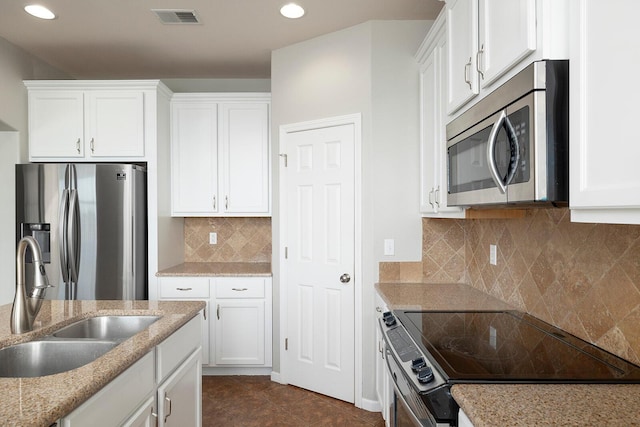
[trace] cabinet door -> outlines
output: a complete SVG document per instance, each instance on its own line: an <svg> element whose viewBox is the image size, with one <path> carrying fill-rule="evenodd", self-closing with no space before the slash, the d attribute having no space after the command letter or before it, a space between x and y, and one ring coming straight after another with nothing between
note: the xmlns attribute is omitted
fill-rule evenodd
<svg viewBox="0 0 640 427"><path fill-rule="evenodd" d="M221 105L220 135L222 143L224 195L224 209L226 213L237 214L241 213L266 215L270 214L269 133L269 109L267 103L230 103Z"/></svg>
<svg viewBox="0 0 640 427"><path fill-rule="evenodd" d="M139 91L88 91L86 95L85 124L86 122L85 139L88 145L89 155L93 157L144 157L144 104L143 93Z"/></svg>
<svg viewBox="0 0 640 427"><path fill-rule="evenodd" d="M79 91L30 91L28 97L29 131L29 158L35 160L42 158L82 158L84 154L83 92Z"/></svg>
<svg viewBox="0 0 640 427"><path fill-rule="evenodd" d="M481 87L486 87L518 63L525 57L536 50L536 0L479 0L479 37L480 53L478 59L478 68L481 78Z"/></svg>
<svg viewBox="0 0 640 427"><path fill-rule="evenodd" d="M436 208L434 197L437 172L435 168L437 162L434 156L436 149L435 144L439 142L439 132L437 128L439 116L437 103L440 99L438 95L439 91L438 87L436 56L438 51L434 50L426 57L420 77L421 88L421 196L420 209L422 213L436 213Z"/></svg>
<svg viewBox="0 0 640 427"><path fill-rule="evenodd" d="M476 56L478 44L478 0L454 0L447 3L447 34L448 56L447 109L449 114L453 113L479 93L478 76L476 65Z"/></svg>
<svg viewBox="0 0 640 427"><path fill-rule="evenodd" d="M152 396L141 406L135 414L122 424L123 427L152 427L156 426L157 420L157 416L155 413L155 396Z"/></svg>
<svg viewBox="0 0 640 427"><path fill-rule="evenodd" d="M216 303L215 334L215 365L265 365L265 303L263 299L218 299Z"/></svg>
<svg viewBox="0 0 640 427"><path fill-rule="evenodd" d="M221 202L218 196L218 147L217 130L218 126L217 105L211 102L186 102L172 103L171 108L171 130L172 214L176 216L206 216L217 213Z"/></svg>
<svg viewBox="0 0 640 427"><path fill-rule="evenodd" d="M572 1L571 19L570 68L570 207L573 221L590 222L640 224L640 177L637 160L640 155L640 146L637 142L637 133L632 124L637 121L637 101L640 97L640 87L636 84L640 46L637 25L637 17L640 12L640 2L624 0L603 3L591 0Z"/></svg>
<svg viewBox="0 0 640 427"><path fill-rule="evenodd" d="M170 427L197 426L201 426L201 376L200 349L198 349L163 383L158 388L158 425Z"/></svg>

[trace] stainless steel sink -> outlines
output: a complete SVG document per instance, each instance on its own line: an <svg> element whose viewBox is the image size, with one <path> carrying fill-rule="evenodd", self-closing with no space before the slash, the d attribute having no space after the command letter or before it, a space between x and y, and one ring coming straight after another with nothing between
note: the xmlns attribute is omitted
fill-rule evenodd
<svg viewBox="0 0 640 427"><path fill-rule="evenodd" d="M53 337L60 338L91 339L121 341L130 337L145 329L160 318L160 316L99 316L81 320L63 328L53 333Z"/></svg>
<svg viewBox="0 0 640 427"><path fill-rule="evenodd" d="M78 368L93 361L115 347L119 342L107 341L51 340L41 340L28 342L10 346L0 349L0 377L37 377L56 374Z"/></svg>

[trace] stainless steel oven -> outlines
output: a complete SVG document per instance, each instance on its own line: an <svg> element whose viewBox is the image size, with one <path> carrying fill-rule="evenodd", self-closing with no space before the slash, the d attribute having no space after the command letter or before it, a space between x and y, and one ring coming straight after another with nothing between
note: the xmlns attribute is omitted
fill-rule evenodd
<svg viewBox="0 0 640 427"><path fill-rule="evenodd" d="M459 407L451 395L451 387L457 384L476 383L640 383L640 367L633 364L524 313L513 311L426 311L398 310L385 313L379 323L385 342L387 367L394 386L394 397L390 420L392 426L405 427L424 426L428 427L457 426Z"/></svg>
<svg viewBox="0 0 640 427"><path fill-rule="evenodd" d="M567 205L568 198L568 61L539 61L532 64L447 125L448 206L467 206L548 203Z"/></svg>

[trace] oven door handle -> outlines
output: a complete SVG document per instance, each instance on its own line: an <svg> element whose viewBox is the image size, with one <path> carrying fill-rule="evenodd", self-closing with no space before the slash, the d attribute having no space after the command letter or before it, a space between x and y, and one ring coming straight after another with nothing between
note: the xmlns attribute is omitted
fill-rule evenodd
<svg viewBox="0 0 640 427"><path fill-rule="evenodd" d="M502 110L497 121L494 123L489 136L486 155L491 175L501 194L505 194L507 187L513 179L517 171L520 155L520 148L517 136L512 124L507 115L506 110ZM495 147L500 127L506 130L511 152L510 157L509 169L505 178L500 177L497 167L495 156Z"/></svg>
<svg viewBox="0 0 640 427"><path fill-rule="evenodd" d="M390 360L394 357L389 349L385 347L385 356L387 367L387 374L391 377L394 389L394 396L400 399L402 403L405 408L407 413L411 418L411 420L415 426L419 427L423 426L423 422L415 415L411 409L411 407L403 395L400 391L396 383L397 379L394 375L392 368L391 369L390 363L395 363ZM403 373L398 373L401 375Z"/></svg>

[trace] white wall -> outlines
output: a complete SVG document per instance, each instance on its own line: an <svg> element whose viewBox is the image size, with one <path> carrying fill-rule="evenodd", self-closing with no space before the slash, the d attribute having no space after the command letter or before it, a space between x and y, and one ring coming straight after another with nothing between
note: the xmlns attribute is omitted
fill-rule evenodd
<svg viewBox="0 0 640 427"><path fill-rule="evenodd" d="M0 37L0 131L0 166L0 199L12 202L0 204L0 304L12 303L15 287L15 163L27 162L27 94L26 89L22 81L29 79L51 79L70 78L66 74L55 69Z"/></svg>
<svg viewBox="0 0 640 427"><path fill-rule="evenodd" d="M278 130L281 125L354 113L362 113L362 278L362 355L363 377L363 399L375 400L373 303L374 285L378 278L378 262L385 260L402 261L419 260L421 256L421 225L419 209L418 67L413 56L431 24L427 21L377 21L363 24L274 51L272 55L272 132L274 184L273 240L274 304L274 372L280 372L279 297L280 270L277 261L280 257L279 228ZM396 257L382 256L382 241L386 238L395 238Z"/></svg>

